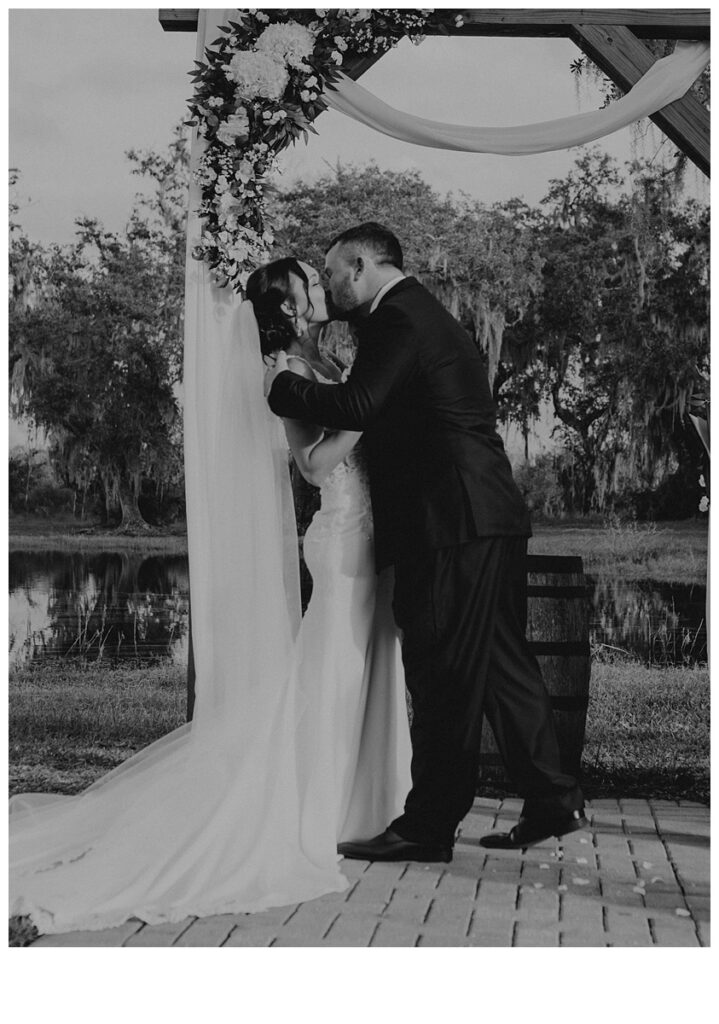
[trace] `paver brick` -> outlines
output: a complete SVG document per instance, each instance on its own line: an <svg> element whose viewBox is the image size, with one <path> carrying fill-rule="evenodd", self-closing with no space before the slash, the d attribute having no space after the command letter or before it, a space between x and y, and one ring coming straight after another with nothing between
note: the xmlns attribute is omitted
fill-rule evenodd
<svg viewBox="0 0 719 1024"><path fill-rule="evenodd" d="M590 807L593 831L583 831L521 851L487 851L478 845L479 837L492 830L509 828L518 818L522 802L480 798L464 821L451 865L344 861L341 866L351 884L344 893L332 893L309 902L252 914L225 915L152 926L133 920L119 928L40 937L33 946L299 946L313 947L442 946L495 947L524 946L708 946L710 941L709 858L709 809L703 805L641 800L597 800Z"/></svg>
<svg viewBox="0 0 719 1024"><path fill-rule="evenodd" d="M409 864L405 872L397 884L396 888L404 893L433 894L436 890L444 869L444 865L432 864Z"/></svg>
<svg viewBox="0 0 719 1024"><path fill-rule="evenodd" d="M221 946L228 937L236 925L236 915L218 915L202 918L197 918L177 939L173 945L179 947Z"/></svg>
<svg viewBox="0 0 719 1024"><path fill-rule="evenodd" d="M648 921L646 917L621 908L607 907L605 911L606 930L608 943L613 946L653 946L653 940Z"/></svg>
<svg viewBox="0 0 719 1024"><path fill-rule="evenodd" d="M367 914L357 915L340 914L332 925L322 941L322 946L343 947L368 947L378 924L376 916Z"/></svg>
<svg viewBox="0 0 719 1024"><path fill-rule="evenodd" d="M466 897L454 896L438 896L431 901L424 923L424 928L433 931L441 931L451 934L461 934L461 936L466 937L475 907L474 902Z"/></svg>
<svg viewBox="0 0 719 1024"><path fill-rule="evenodd" d="M404 925L394 921L380 921L369 943L373 947L413 947L417 944L420 933L418 929L411 925Z"/></svg>
<svg viewBox="0 0 719 1024"><path fill-rule="evenodd" d="M464 874L455 873L457 865L456 865L457 857L452 871L447 871L438 879L436 887L436 894L441 897L450 896L461 896L473 900L478 890L480 873Z"/></svg>
<svg viewBox="0 0 719 1024"><path fill-rule="evenodd" d="M278 935L280 926L264 925L249 925L242 923L234 927L222 945L225 947L267 947L273 944Z"/></svg>
<svg viewBox="0 0 719 1024"><path fill-rule="evenodd" d="M395 921L404 925L419 925L423 923L427 916L432 900L431 895L408 892L398 889L393 895L383 915L383 919Z"/></svg>
<svg viewBox="0 0 719 1024"><path fill-rule="evenodd" d="M684 947L698 947L700 944L696 929L691 919L676 919L654 918L652 923L656 944L665 947L679 946Z"/></svg>
<svg viewBox="0 0 719 1024"><path fill-rule="evenodd" d="M513 946L522 947L532 946L555 947L559 945L559 929L557 924L540 927L528 923L518 922L513 937Z"/></svg>
<svg viewBox="0 0 719 1024"><path fill-rule="evenodd" d="M511 947L514 928L513 919L508 916L496 917L487 913L487 909L477 906L472 917L467 937L467 944L472 946L495 947Z"/></svg>
<svg viewBox="0 0 719 1024"><path fill-rule="evenodd" d="M189 917L180 922L170 924L166 923L155 925L146 925L134 933L123 944L128 947L169 947L175 944L180 937L193 923L195 918Z"/></svg>

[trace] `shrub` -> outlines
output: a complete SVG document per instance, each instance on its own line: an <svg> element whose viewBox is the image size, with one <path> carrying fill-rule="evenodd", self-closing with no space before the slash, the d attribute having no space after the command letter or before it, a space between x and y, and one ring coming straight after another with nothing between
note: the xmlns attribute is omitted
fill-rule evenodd
<svg viewBox="0 0 719 1024"><path fill-rule="evenodd" d="M46 482L33 487L28 493L27 502L24 507L25 511L46 516L59 512L72 511L74 507L75 495L71 488L62 487Z"/></svg>
<svg viewBox="0 0 719 1024"><path fill-rule="evenodd" d="M557 518L565 514L567 510L562 487L560 483L555 455L545 454L536 458L533 463L526 462L516 468L514 474L516 482L528 506L531 513L541 516Z"/></svg>

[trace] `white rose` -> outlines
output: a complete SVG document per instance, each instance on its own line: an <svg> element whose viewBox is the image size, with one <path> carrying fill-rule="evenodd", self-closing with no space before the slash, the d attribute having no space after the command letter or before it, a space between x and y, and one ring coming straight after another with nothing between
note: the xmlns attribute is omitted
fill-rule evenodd
<svg viewBox="0 0 719 1024"><path fill-rule="evenodd" d="M703 496L700 501L699 506L699 512L707 512L709 508L709 500L707 496Z"/></svg>
<svg viewBox="0 0 719 1024"><path fill-rule="evenodd" d="M246 160L242 160L238 168L236 173L243 182L249 181L254 175L254 169L253 164Z"/></svg>
<svg viewBox="0 0 719 1024"><path fill-rule="evenodd" d="M238 138L241 139L247 138L249 133L249 120L246 111L241 107L235 114L229 115L227 119L220 124L216 132L217 139L225 145L232 145Z"/></svg>

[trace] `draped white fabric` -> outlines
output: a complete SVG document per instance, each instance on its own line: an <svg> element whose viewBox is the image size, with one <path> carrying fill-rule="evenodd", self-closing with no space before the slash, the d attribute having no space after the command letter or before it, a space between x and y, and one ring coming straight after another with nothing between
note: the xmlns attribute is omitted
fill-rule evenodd
<svg viewBox="0 0 719 1024"><path fill-rule="evenodd" d="M709 43L679 42L671 55L657 61L624 97L603 109L538 123L503 127L487 127L449 124L412 115L389 106L357 83L343 75L334 89L326 90L325 97L330 107L382 133L403 141L423 146L450 150L511 155L524 155L563 149L584 144L608 135L664 107L682 97L708 64L710 55Z"/></svg>
<svg viewBox="0 0 719 1024"><path fill-rule="evenodd" d="M249 700L266 698L265 678L285 678L300 614L297 540L287 466L287 448L280 422L270 413L263 396L263 370L256 324L232 289L215 287L207 264L193 260L190 254L200 237L200 189L193 181L190 191L185 298L184 435L193 644L197 676L195 726L201 731L207 721L214 731L222 715L234 729L239 718L251 712ZM217 27L235 12L201 10L197 47L218 37ZM193 140L193 168L201 154L200 140ZM237 676L240 664L246 684L238 687ZM280 614L288 598L288 614Z"/></svg>
<svg viewBox="0 0 719 1024"><path fill-rule="evenodd" d="M43 933L110 927L136 916L150 923L291 904L347 887L336 860L337 822L312 790L317 758L298 760L298 746L311 750L309 738L299 735L292 653L299 608L296 533L289 572L284 559L286 531L282 511L288 491L286 446L277 444L279 422L270 415L263 397L263 370L255 324L232 291L214 288L206 266L188 257L186 289L185 433L192 623L197 675L195 719L140 752L77 797L23 793L10 804L10 913L28 914ZM217 36L217 27L231 12L199 12L198 53ZM189 220L188 252L200 232L195 213ZM199 206L197 191L192 187L191 210Z"/></svg>

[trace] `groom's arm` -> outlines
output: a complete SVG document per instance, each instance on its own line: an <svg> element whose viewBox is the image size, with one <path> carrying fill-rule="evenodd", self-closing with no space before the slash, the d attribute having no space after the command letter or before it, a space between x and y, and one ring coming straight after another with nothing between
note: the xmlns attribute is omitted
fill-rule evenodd
<svg viewBox="0 0 719 1024"><path fill-rule="evenodd" d="M362 338L349 379L343 384L318 384L286 371L278 374L273 383L268 398L270 407L274 413L285 418L305 420L335 429L362 431L370 424L397 387L409 377L415 364L416 347L411 326L397 309L380 309L374 316L370 335Z"/></svg>

